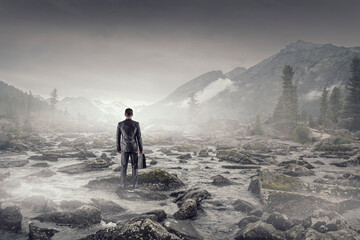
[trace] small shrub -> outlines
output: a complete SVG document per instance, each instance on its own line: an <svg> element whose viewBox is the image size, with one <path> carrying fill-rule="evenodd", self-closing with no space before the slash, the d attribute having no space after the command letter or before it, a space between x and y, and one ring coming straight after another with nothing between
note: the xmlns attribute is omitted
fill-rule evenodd
<svg viewBox="0 0 360 240"><path fill-rule="evenodd" d="M353 137L349 136L334 136L330 138L330 142L335 145L345 144L349 144L353 142L354 141Z"/></svg>
<svg viewBox="0 0 360 240"><path fill-rule="evenodd" d="M302 143L310 142L311 141L310 136L310 132L308 128L302 125L298 125L294 130L294 135L295 141Z"/></svg>

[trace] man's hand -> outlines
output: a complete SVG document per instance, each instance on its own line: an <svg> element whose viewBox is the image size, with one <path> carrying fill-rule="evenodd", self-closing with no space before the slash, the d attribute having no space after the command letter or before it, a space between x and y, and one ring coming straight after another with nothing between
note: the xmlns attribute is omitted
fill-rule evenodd
<svg viewBox="0 0 360 240"><path fill-rule="evenodd" d="M139 151L140 154L143 154L143 151Z"/></svg>
<svg viewBox="0 0 360 240"><path fill-rule="evenodd" d="M118 151L118 154L121 154L121 151Z"/></svg>

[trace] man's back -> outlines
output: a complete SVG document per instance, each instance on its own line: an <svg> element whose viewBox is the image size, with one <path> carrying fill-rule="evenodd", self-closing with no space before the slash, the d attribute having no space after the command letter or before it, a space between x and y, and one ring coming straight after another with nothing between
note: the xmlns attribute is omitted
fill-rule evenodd
<svg viewBox="0 0 360 240"><path fill-rule="evenodd" d="M138 122L129 118L118 123L117 132L117 147L118 152L135 152L139 149L141 153L143 149L142 146L142 141L140 127Z"/></svg>

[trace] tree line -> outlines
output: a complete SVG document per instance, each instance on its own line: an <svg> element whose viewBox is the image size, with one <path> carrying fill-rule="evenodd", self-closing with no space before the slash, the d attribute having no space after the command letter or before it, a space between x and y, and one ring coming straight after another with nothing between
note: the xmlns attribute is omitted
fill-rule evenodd
<svg viewBox="0 0 360 240"><path fill-rule="evenodd" d="M282 93L277 102L273 111L271 119L273 127L286 137L294 137L305 136L309 130L307 127L333 127L342 122L342 127L345 127L351 131L356 131L360 130L360 58L356 57L352 59L350 70L351 75L345 85L346 94L344 98L341 95L341 89L338 87L334 87L331 92L325 86L322 90L322 94L320 100L319 113L319 117L316 119L303 108L299 112L297 93L297 88L292 81L294 75L294 71L293 67L289 65L285 65L282 72ZM254 134L263 134L260 120L258 114L253 128Z"/></svg>

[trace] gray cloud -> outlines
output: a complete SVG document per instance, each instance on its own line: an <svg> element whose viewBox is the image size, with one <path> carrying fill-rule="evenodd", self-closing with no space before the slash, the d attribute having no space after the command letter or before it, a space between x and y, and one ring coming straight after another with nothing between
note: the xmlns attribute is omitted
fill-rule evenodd
<svg viewBox="0 0 360 240"><path fill-rule="evenodd" d="M360 6L360 2L353 0L338 1L332 0L299 1L287 0L242 0L236 1L226 0L188 1L166 0L143 1L129 0L125 1L105 0L38 0L32 1L0 0L0 79L27 90L31 90L46 95L56 86L62 96L82 96L106 99L115 99L130 103L141 102L153 102L161 99L181 84L207 71L214 70L228 71L238 66L250 67L265 58L277 52L288 43L301 39L315 42L349 46L359 45L360 37L357 24L360 20L357 10Z"/></svg>

